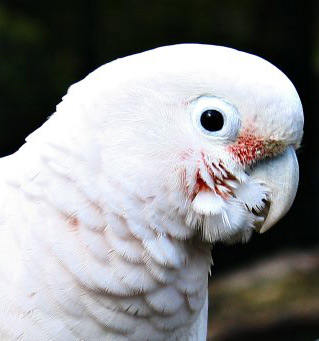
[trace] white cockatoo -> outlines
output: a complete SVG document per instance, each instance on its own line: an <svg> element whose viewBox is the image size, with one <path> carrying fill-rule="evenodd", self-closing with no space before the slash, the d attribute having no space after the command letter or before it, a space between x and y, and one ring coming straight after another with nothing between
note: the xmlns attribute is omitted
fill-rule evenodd
<svg viewBox="0 0 319 341"><path fill-rule="evenodd" d="M114 61L101 67L70 88L52 117L40 128L28 137L26 143L14 154L0 160L0 337L1 341L125 341L205 340L207 325L207 285L211 262L210 246L217 241L233 242L248 240L253 230L266 231L288 211L294 199L298 182L298 165L295 154L303 133L303 114L301 102L293 85L281 71L261 58L229 48L196 44L184 44L160 48Z"/></svg>

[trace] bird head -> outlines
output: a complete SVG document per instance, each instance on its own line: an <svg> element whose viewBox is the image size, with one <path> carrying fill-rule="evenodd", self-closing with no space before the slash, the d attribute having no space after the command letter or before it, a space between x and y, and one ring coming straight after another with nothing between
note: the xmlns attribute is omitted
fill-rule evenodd
<svg viewBox="0 0 319 341"><path fill-rule="evenodd" d="M298 165L295 152L299 145L303 134L303 114L301 102L293 85L283 73L268 62L256 56L225 47L194 44L183 44L160 48L114 61L103 66L72 87L57 111L71 113L71 117L76 121L75 114L85 117L86 132L95 131L90 140L96 146L104 177L124 190L128 197L133 197L163 216L179 218L192 233L198 233L208 242L248 240L254 228L263 233L287 213L295 197L298 183Z"/></svg>

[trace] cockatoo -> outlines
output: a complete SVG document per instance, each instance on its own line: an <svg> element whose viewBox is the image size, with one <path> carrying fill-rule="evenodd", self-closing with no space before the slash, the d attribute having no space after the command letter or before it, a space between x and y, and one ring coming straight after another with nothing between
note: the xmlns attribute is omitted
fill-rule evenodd
<svg viewBox="0 0 319 341"><path fill-rule="evenodd" d="M201 341L206 339L208 276L211 264L211 245L218 241L230 243L248 240L254 229L264 232L279 220L289 209L295 197L298 181L298 165L295 152L301 141L303 130L303 109L295 88L284 74L268 62L256 56L225 47L196 44L183 44L160 48L114 61L99 68L77 84L73 85L46 123L27 138L25 143L16 153L0 160L0 293L0 339L26 341L159 341L176 340Z"/></svg>

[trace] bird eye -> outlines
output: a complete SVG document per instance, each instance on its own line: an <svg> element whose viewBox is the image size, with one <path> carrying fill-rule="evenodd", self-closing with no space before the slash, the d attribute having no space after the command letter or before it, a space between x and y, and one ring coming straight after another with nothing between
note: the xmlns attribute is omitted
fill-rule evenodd
<svg viewBox="0 0 319 341"><path fill-rule="evenodd" d="M190 107L192 120L194 125L200 133L205 135L207 138L227 140L232 141L237 137L241 122L239 113L236 107L223 99L216 97L203 96L193 100Z"/></svg>
<svg viewBox="0 0 319 341"><path fill-rule="evenodd" d="M206 110L201 114L200 121L200 122L203 128L210 132L213 132L218 131L222 129L224 124L224 119L222 114L218 111L213 109L208 109L210 110Z"/></svg>

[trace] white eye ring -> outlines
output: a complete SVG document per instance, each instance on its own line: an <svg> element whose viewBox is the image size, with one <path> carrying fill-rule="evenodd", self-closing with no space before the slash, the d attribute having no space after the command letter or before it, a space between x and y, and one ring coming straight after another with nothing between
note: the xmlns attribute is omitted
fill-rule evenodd
<svg viewBox="0 0 319 341"><path fill-rule="evenodd" d="M241 123L238 111L234 106L219 98L215 97L210 97L200 97L193 101L192 105L191 112L193 123L197 129L208 137L216 139L216 138L224 140L233 140L237 137L238 133ZM201 121L202 115L207 111L217 111L222 115L223 119L223 124L221 129L214 131L210 131L204 128Z"/></svg>

